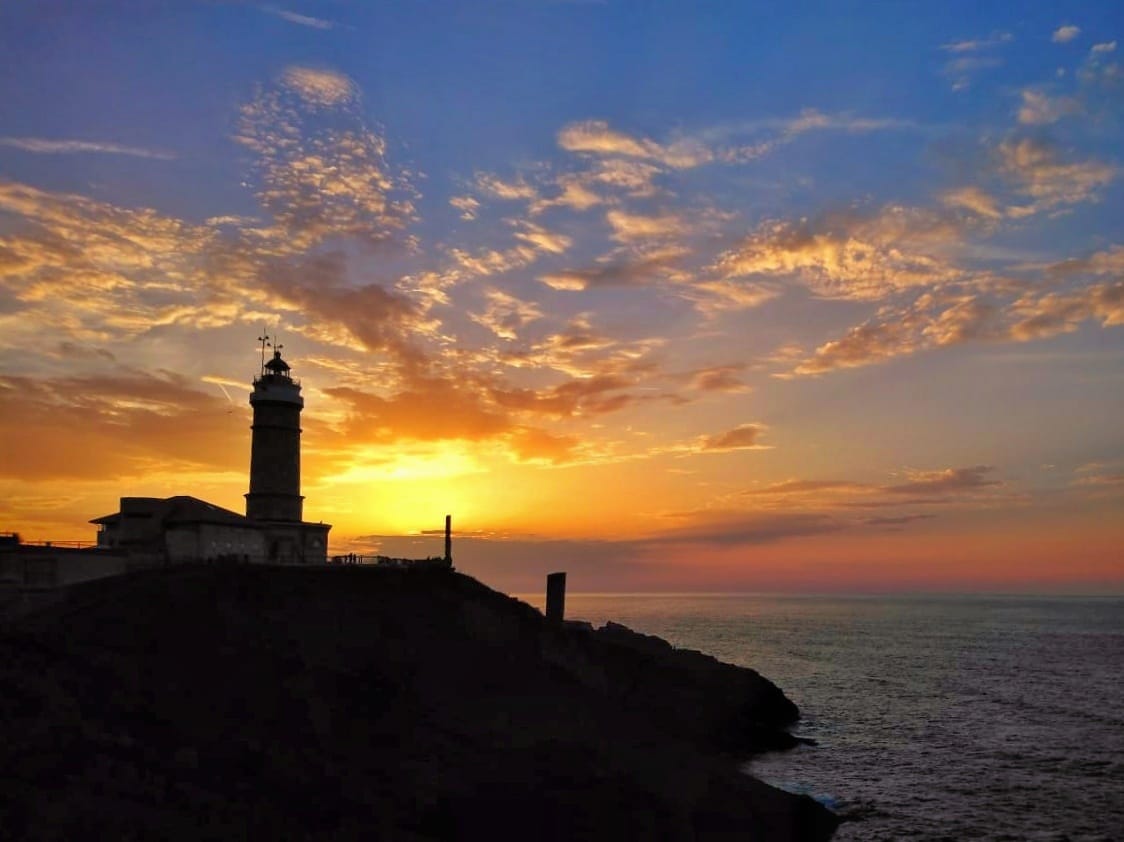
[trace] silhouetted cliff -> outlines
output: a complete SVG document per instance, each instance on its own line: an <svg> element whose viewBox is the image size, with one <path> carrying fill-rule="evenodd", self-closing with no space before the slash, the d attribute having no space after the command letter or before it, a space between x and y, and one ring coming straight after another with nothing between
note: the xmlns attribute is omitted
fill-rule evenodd
<svg viewBox="0 0 1124 842"><path fill-rule="evenodd" d="M827 839L836 819L812 800L773 789L736 771L735 759L752 750L783 744L797 710L776 687L756 674L612 625L598 632L548 626L536 610L456 573L342 568L193 567L141 573L71 587L63 601L8 624L0 638L0 824L12 838L339 838L429 839L526 837L548 839Z"/></svg>

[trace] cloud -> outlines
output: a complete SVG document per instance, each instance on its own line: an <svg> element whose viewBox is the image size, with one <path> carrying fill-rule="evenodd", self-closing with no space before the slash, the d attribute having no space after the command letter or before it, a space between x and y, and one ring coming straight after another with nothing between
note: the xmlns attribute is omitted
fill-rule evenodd
<svg viewBox="0 0 1124 842"><path fill-rule="evenodd" d="M847 113L830 114L814 109L803 109L797 117L782 121L779 124L785 135L796 135L813 131L840 131L852 133L863 133L891 129L915 128L916 124L912 121L893 118L876 118L862 117Z"/></svg>
<svg viewBox="0 0 1124 842"><path fill-rule="evenodd" d="M512 236L517 244L505 249L483 247L471 251L455 247L448 249L448 255L464 273L474 276L484 277L504 274L534 264L543 254L562 254L573 244L571 238L525 220L507 220L514 230Z"/></svg>
<svg viewBox="0 0 1124 842"><path fill-rule="evenodd" d="M1124 245L1113 245L1107 249L1093 253L1087 257L1068 259L1044 266L1045 273L1053 278L1068 278L1077 275L1084 275L1101 276L1115 274L1124 275Z"/></svg>
<svg viewBox="0 0 1124 842"><path fill-rule="evenodd" d="M256 196L282 231L271 247L300 252L324 240L342 237L362 239L370 244L391 242L413 217L412 189L406 179L392 171L385 160L386 140L366 127L357 107L358 90L348 77L330 70L293 66L283 72L278 86L261 91L241 112L236 141L255 153Z"/></svg>
<svg viewBox="0 0 1124 842"><path fill-rule="evenodd" d="M951 345L973 340L994 339L1003 337L1003 330L1000 326L1001 311L999 307L974 296L966 295L953 299L951 305L942 310L920 330L926 347Z"/></svg>
<svg viewBox="0 0 1124 842"><path fill-rule="evenodd" d="M544 389L537 390L496 384L489 388L490 398L499 406L509 410L547 415L563 418L582 416L602 415L620 410L634 403L637 398L623 391L634 385L633 380L618 374L605 373L586 378L575 379Z"/></svg>
<svg viewBox="0 0 1124 842"><path fill-rule="evenodd" d="M947 206L954 208L962 208L989 219L998 219L1004 217L1004 212L997 199L978 186L970 185L946 191L941 197L941 201Z"/></svg>
<svg viewBox="0 0 1124 842"><path fill-rule="evenodd" d="M521 428L509 437L509 445L517 460L523 462L547 462L553 464L559 464L572 461L577 457L580 447L580 441L576 436L555 435L539 429L531 428Z"/></svg>
<svg viewBox="0 0 1124 842"><path fill-rule="evenodd" d="M683 297L694 302L697 310L708 317L713 317L723 313L755 308L778 297L782 291L775 285L748 283L738 280L718 280L698 283L679 291Z"/></svg>
<svg viewBox="0 0 1124 842"><path fill-rule="evenodd" d="M742 393L750 390L742 380L741 375L747 366L741 363L707 367L690 372L687 376L690 387L696 390L705 392Z"/></svg>
<svg viewBox="0 0 1124 842"><path fill-rule="evenodd" d="M552 198L541 198L532 203L529 209L532 214L539 214L552 207L563 207L575 211L584 211L605 203L605 199L597 193L590 189L591 178L587 173L560 175L555 183L558 193Z"/></svg>
<svg viewBox="0 0 1124 842"><path fill-rule="evenodd" d="M658 192L654 183L656 178L663 170L659 166L640 161L616 158L597 160L585 177L587 184L623 191L627 195L633 197L650 197Z"/></svg>
<svg viewBox="0 0 1124 842"><path fill-rule="evenodd" d="M1075 485L1088 486L1124 486L1124 473L1113 473L1109 474L1101 474L1082 477L1074 482Z"/></svg>
<svg viewBox="0 0 1124 842"><path fill-rule="evenodd" d="M192 380L168 371L138 372L118 365L94 374L63 377L31 377L0 375L0 396L6 409L0 416L0 440L19 443L18 447L7 447L0 463L0 476L28 480L61 479L97 479L153 475L163 471L206 469L222 471L244 471L245 439L238 431L245 429L246 411L241 405L233 413L227 398L199 390Z"/></svg>
<svg viewBox="0 0 1124 842"><path fill-rule="evenodd" d="M819 513L796 513L694 512L693 516L708 516L712 521L692 526L666 531L638 542L642 546L656 546L666 544L678 544L723 547L760 545L788 539L826 534L842 530L847 526L830 515Z"/></svg>
<svg viewBox="0 0 1124 842"><path fill-rule="evenodd" d="M1117 46L1117 41L1097 43L1091 47L1085 60L1077 71L1078 78L1088 87L1099 86L1103 87L1110 96L1114 97L1116 89L1124 76L1120 63L1110 60Z"/></svg>
<svg viewBox="0 0 1124 842"><path fill-rule="evenodd" d="M626 189L634 195L652 195L652 180L661 168L672 170L687 170L711 164L740 164L755 160L804 133L827 130L853 132L864 132L912 126L912 122L894 119L860 117L850 114L829 114L813 109L805 109L797 116L715 127L665 143L642 137L637 137L611 127L603 120L588 120L568 124L557 135L561 149L612 161L602 161L590 180ZM755 133L762 129L772 129L778 133L773 137L746 143L731 142L736 136ZM727 141L722 146L712 143L718 140Z"/></svg>
<svg viewBox="0 0 1124 842"><path fill-rule="evenodd" d="M966 210L987 220L1020 219L1068 205L1097 200L1101 190L1116 178L1118 171L1115 166L1094 160L1067 161L1053 144L1037 138L1012 138L999 143L990 151L988 168L984 175L992 182L990 190L978 185L967 185L944 192L940 197L942 204L949 208ZM1081 104L1070 98L1050 98L1036 92L1023 90L1024 105L1020 112L1020 122L1041 124L1052 123L1067 114L1080 112Z"/></svg>
<svg viewBox="0 0 1124 842"><path fill-rule="evenodd" d="M994 55L995 51L1013 40L1013 36L1006 32L1000 32L986 38L960 40L944 44L940 48L953 56L943 66L942 73L950 79L953 91L960 91L969 88L974 75L982 71L1001 66L1003 61Z"/></svg>
<svg viewBox="0 0 1124 842"><path fill-rule="evenodd" d="M701 143L690 139L685 139L665 145L646 138L635 138L623 132L610 128L607 122L598 120L589 120L569 124L560 131L557 138L559 146L568 151L603 156L621 156L655 161L671 169L689 169L713 162L715 158L714 153Z"/></svg>
<svg viewBox="0 0 1124 842"><path fill-rule="evenodd" d="M700 444L700 451L724 451L746 449L759 449L763 447L757 443L763 429L760 425L750 424L743 424L725 432L705 437Z"/></svg>
<svg viewBox="0 0 1124 842"><path fill-rule="evenodd" d="M857 482L838 480L798 480L792 479L773 484L760 488L748 490L742 493L749 495L802 495L810 493L826 491L862 491L871 487Z"/></svg>
<svg viewBox="0 0 1124 842"><path fill-rule="evenodd" d="M1009 334L1014 340L1025 341L1046 338L1062 333L1072 332L1083 322L1091 319L1100 321L1103 327L1124 325L1124 280L1114 282L1092 285L1070 293L1051 293L1043 295L1026 295L1014 303L1013 310L1017 320L1010 328Z"/></svg>
<svg viewBox="0 0 1124 842"><path fill-rule="evenodd" d="M280 78L281 84L300 95L310 105L329 108L344 105L354 100L358 94L358 88L350 78L343 74L335 71L301 66L290 66L284 70Z"/></svg>
<svg viewBox="0 0 1124 842"><path fill-rule="evenodd" d="M954 219L931 211L890 205L871 215L836 213L816 221L764 222L735 248L721 255L715 266L716 273L727 278L750 276L794 276L822 297L876 300L903 289L946 282L960 277L962 273L943 258L941 249L962 239L961 225Z"/></svg>
<svg viewBox="0 0 1124 842"><path fill-rule="evenodd" d="M1080 33L1080 28L1073 25L1062 25L1053 32L1051 40L1056 43L1067 43L1073 41Z"/></svg>
<svg viewBox="0 0 1124 842"><path fill-rule="evenodd" d="M896 321L873 322L850 328L842 338L824 343L816 349L813 355L796 366L793 373L801 375L816 375L837 369L859 367L913 352L917 347L914 326L908 322Z"/></svg>
<svg viewBox="0 0 1124 842"><path fill-rule="evenodd" d="M972 491L1001 485L1000 481L990 478L996 469L992 466L978 465L973 467L957 468L950 468L938 471L916 471L909 474L908 482L886 486L882 490L892 494L917 496L940 495L957 492Z"/></svg>
<svg viewBox="0 0 1124 842"><path fill-rule="evenodd" d="M866 366L929 349L975 341L1032 341L1074 331L1084 322L1093 321L1104 327L1124 325L1124 281L1093 282L1067 291L1046 292L1002 279L991 285L985 275L960 286L972 292L925 294L903 309L887 305L876 318L848 330L842 337L820 345L811 356L800 361L789 374L775 375L784 378L796 375L817 375L840 369ZM1085 257L1034 268L1057 283L1084 275L1096 277L1119 273L1124 265L1124 248L1116 247Z"/></svg>
<svg viewBox="0 0 1124 842"><path fill-rule="evenodd" d="M532 246L538 251L553 254L561 254L570 248L573 242L570 237L557 233L549 231L528 221L518 221L514 223L516 230L514 234L515 238Z"/></svg>
<svg viewBox="0 0 1124 842"><path fill-rule="evenodd" d="M471 196L457 196L449 198L449 204L455 208L461 211L461 219L466 220L472 220L476 219L481 203L476 199Z"/></svg>
<svg viewBox="0 0 1124 842"><path fill-rule="evenodd" d="M816 512L875 509L900 509L904 507L947 505L963 502L974 502L996 494L1004 483L991 478L996 469L988 465L925 471L909 471L907 482L886 484L842 480L792 479L740 492L738 496L746 499L752 507ZM865 518L858 522L867 525L899 525L921 518L913 512L907 512L874 518Z"/></svg>
<svg viewBox="0 0 1124 842"><path fill-rule="evenodd" d="M198 328L227 324L262 295L251 290L234 295L229 288L248 275L240 264L245 258L224 234L209 225L192 225L147 209L125 209L77 195L47 192L21 184L0 181L0 210L21 221L0 235L0 293L9 295L12 306L0 319L9 342L20 333L48 328L61 339L104 345L110 339L133 337L163 326L182 324Z"/></svg>
<svg viewBox="0 0 1124 842"><path fill-rule="evenodd" d="M597 378L608 376L626 378L630 384L633 378L655 374L659 367L651 358L652 352L663 345L666 340L645 338L627 341L610 337L594 328L588 314L582 314L570 320L562 330L546 336L528 348L504 348L497 357L497 361L512 368L560 372L572 379L595 382Z"/></svg>
<svg viewBox="0 0 1124 842"><path fill-rule="evenodd" d="M423 328L423 313L415 301L376 282L353 284L347 281L348 263L344 253L336 251L262 262L258 283L272 295L275 303L282 303L302 314L310 325L323 324L342 327L367 350L390 352L400 363L419 364L425 356L416 343Z"/></svg>
<svg viewBox="0 0 1124 842"><path fill-rule="evenodd" d="M652 284L666 278L680 261L683 253L675 249L648 256L619 258L595 267L580 269L571 269L545 273L538 278L541 282L555 290L582 291L593 288L642 286Z"/></svg>
<svg viewBox="0 0 1124 842"><path fill-rule="evenodd" d="M1063 205L1079 203L1095 199L1100 188L1104 187L1116 177L1118 171L1114 166L1093 160L1074 162L1062 161L1056 149L1047 143L1032 139L1004 141L997 147L998 167L1000 173L1016 185L1020 193L1034 200L1031 205L1009 210L1010 215L1022 216Z"/></svg>
<svg viewBox="0 0 1124 842"><path fill-rule="evenodd" d="M494 198L505 200L534 200L538 198L538 192L535 187L520 179L513 181L505 181L496 175L487 173L478 173L474 183L477 190Z"/></svg>
<svg viewBox="0 0 1124 842"><path fill-rule="evenodd" d="M1004 63L998 58L992 57L978 57L968 56L950 60L944 67L945 76L951 77L951 86L954 91L965 90L970 87L973 75L981 71L995 68L1000 66Z"/></svg>
<svg viewBox="0 0 1124 842"><path fill-rule="evenodd" d="M883 526L896 527L920 520L931 519L936 516L932 514L908 514L910 515L876 517L868 518L863 521L864 524L870 526Z"/></svg>
<svg viewBox="0 0 1124 842"><path fill-rule="evenodd" d="M619 242L626 243L649 240L664 240L682 234L686 226L681 218L673 214L654 216L631 214L618 210L610 210L605 216L612 230L611 238Z"/></svg>
<svg viewBox="0 0 1124 842"><path fill-rule="evenodd" d="M956 54L976 52L993 48L1013 41L1013 34L1006 32L998 32L986 38L976 39L968 39L951 42L941 45L942 50Z"/></svg>
<svg viewBox="0 0 1124 842"><path fill-rule="evenodd" d="M485 289L487 307L483 313L469 314L471 319L489 330L498 337L507 341L513 341L518 338L518 334L525 326L543 317L542 311L536 303L521 300L496 288Z"/></svg>
<svg viewBox="0 0 1124 842"><path fill-rule="evenodd" d="M490 248L484 248L471 252L457 248L450 249L449 254L459 268L470 275L483 277L503 274L526 266L534 262L539 251L529 245L520 245L512 248L502 250Z"/></svg>
<svg viewBox="0 0 1124 842"><path fill-rule="evenodd" d="M308 16L289 11L270 5L264 5L259 7L262 11L292 23L310 28L322 30L327 30L331 29L335 26L334 22L325 19Z"/></svg>
<svg viewBox="0 0 1124 842"><path fill-rule="evenodd" d="M1075 99L1070 97L1050 97L1039 91L1025 88L1021 93L1022 103L1018 111L1018 122L1025 125L1045 125L1052 124L1069 115L1075 114L1081 111L1080 103Z"/></svg>
<svg viewBox="0 0 1124 842"><path fill-rule="evenodd" d="M23 137L0 137L0 145L6 146L37 154L75 154L90 153L122 155L163 160L170 160L176 157L173 153L114 143L76 140L57 140Z"/></svg>
<svg viewBox="0 0 1124 842"><path fill-rule="evenodd" d="M479 441L496 438L512 432L516 426L507 414L485 400L478 390L443 378L415 377L404 389L386 397L348 386L327 387L322 391L348 407L344 431L348 442L353 444L362 442L388 444L405 440L432 442L454 440Z"/></svg>

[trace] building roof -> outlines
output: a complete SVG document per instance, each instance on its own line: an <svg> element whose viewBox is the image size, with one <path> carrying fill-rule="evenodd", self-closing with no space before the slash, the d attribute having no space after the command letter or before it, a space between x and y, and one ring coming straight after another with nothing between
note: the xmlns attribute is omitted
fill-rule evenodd
<svg viewBox="0 0 1124 842"><path fill-rule="evenodd" d="M117 523L125 513L147 516L168 526L202 523L237 526L255 526L254 522L242 515L197 498L185 495L180 495L167 498L121 498L122 510L117 512L90 520L92 524L107 525Z"/></svg>

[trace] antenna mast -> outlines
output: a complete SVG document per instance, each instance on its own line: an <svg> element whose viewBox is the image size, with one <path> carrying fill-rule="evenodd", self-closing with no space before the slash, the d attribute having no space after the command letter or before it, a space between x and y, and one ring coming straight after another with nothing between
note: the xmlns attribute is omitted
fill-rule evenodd
<svg viewBox="0 0 1124 842"><path fill-rule="evenodd" d="M261 343L261 361L260 376L264 376L265 372L265 349L269 344L269 335L263 331L263 334L257 338Z"/></svg>

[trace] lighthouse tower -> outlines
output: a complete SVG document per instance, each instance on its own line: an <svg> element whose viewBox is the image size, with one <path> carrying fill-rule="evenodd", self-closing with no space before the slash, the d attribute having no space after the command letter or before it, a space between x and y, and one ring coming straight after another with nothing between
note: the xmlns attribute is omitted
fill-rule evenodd
<svg viewBox="0 0 1124 842"><path fill-rule="evenodd" d="M272 358L265 359L270 337L264 335L258 338L261 343L261 370L254 380L250 401L253 413L249 491L246 495L246 518L255 523L262 538L262 560L269 563L326 563L327 543L330 524L303 522L303 499L300 482L300 417L303 407L300 382L291 377L290 366L281 356L281 345L274 346Z"/></svg>
<svg viewBox="0 0 1124 842"><path fill-rule="evenodd" d="M302 522L303 497L300 492L300 415L304 405L299 382L291 378L289 364L281 357L280 346L275 349L272 358L264 361L267 336L263 341L263 361L260 376L254 379L250 402L253 408L252 440L249 491L246 495L246 514L249 519L268 521Z"/></svg>

